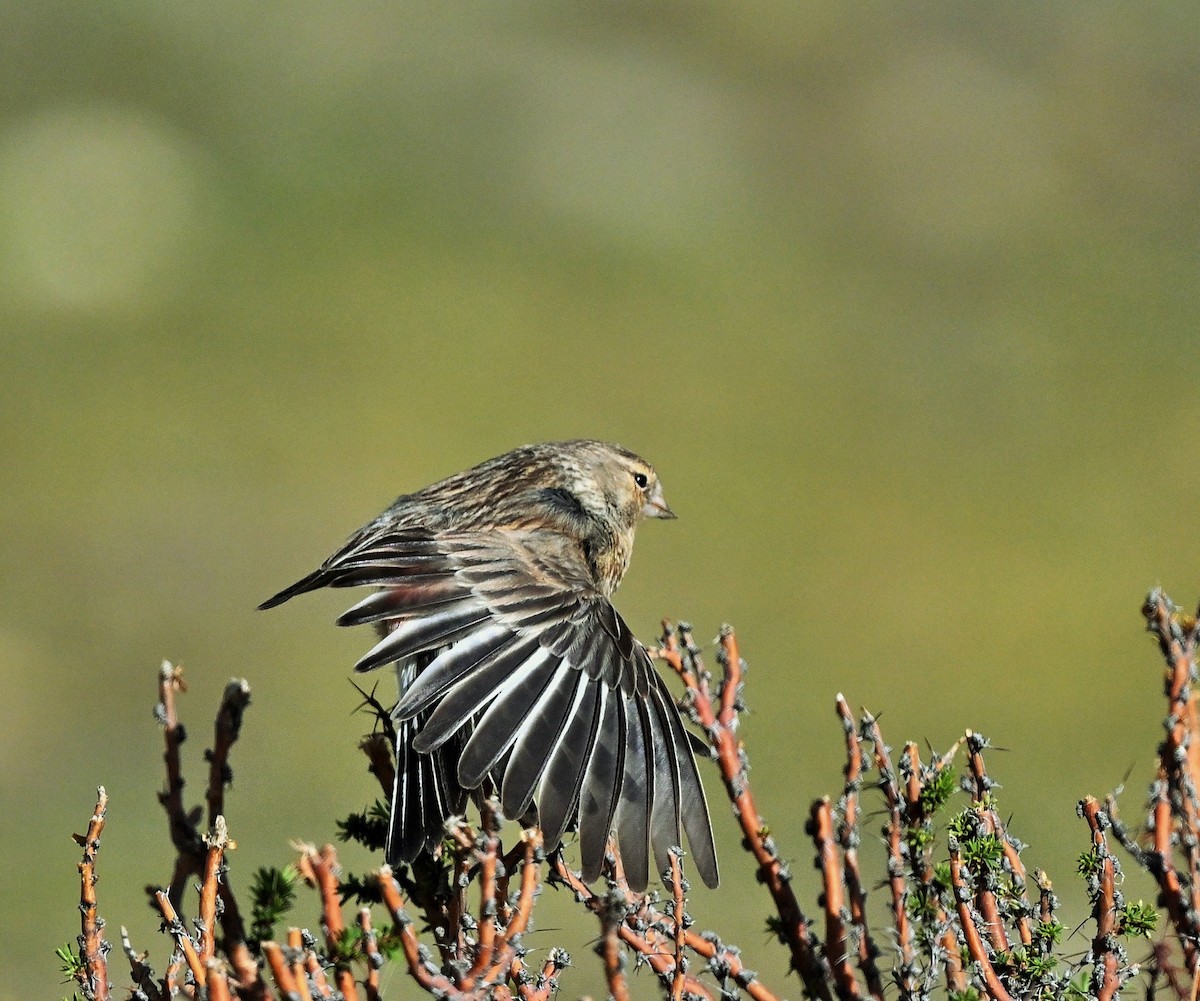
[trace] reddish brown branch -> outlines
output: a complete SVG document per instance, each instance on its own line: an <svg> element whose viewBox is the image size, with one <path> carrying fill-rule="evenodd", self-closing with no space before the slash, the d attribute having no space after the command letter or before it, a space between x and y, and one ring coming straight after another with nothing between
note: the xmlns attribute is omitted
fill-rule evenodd
<svg viewBox="0 0 1200 1001"><path fill-rule="evenodd" d="M215 822L216 817L224 814L224 789L232 780L232 773L228 763L230 750L239 736L245 710L250 701L250 687L244 679L233 679L226 685L215 723L213 748L205 754L210 766L206 796L210 828Z"/></svg>
<svg viewBox="0 0 1200 1001"><path fill-rule="evenodd" d="M322 965L314 949L309 947L304 949L303 960L305 973L309 982L312 986L310 993L315 989L317 997L323 1001L330 1001L335 997L334 992L328 982ZM352 993L340 995L347 1001L357 1001L357 989L351 976L348 981Z"/></svg>
<svg viewBox="0 0 1200 1001"><path fill-rule="evenodd" d="M993 950L997 952L1005 952L1010 948L996 894L980 880L976 891L975 904L983 923L984 928L989 938Z"/></svg>
<svg viewBox="0 0 1200 1001"><path fill-rule="evenodd" d="M197 984L204 986L206 979L206 969L200 958L194 943L184 927L183 923L171 902L168 894L162 891L154 893L154 899L166 923L167 929L183 956L190 971Z"/></svg>
<svg viewBox="0 0 1200 1001"><path fill-rule="evenodd" d="M1097 929L1092 943L1093 964L1101 970L1100 983L1092 982L1092 989L1098 1001L1111 1001L1121 987L1120 959L1113 945L1117 930L1115 892L1116 882L1115 863L1108 849L1104 831L1107 822L1096 799L1089 796L1081 802L1081 811L1091 833L1094 860L1098 863L1098 892L1095 897L1092 915Z"/></svg>
<svg viewBox="0 0 1200 1001"><path fill-rule="evenodd" d="M363 953L367 963L367 972L363 982L368 1001L380 1001L380 979L379 972L384 964L384 957L379 949L377 935L372 923L370 908L365 906L358 911L358 924L362 934L361 940Z"/></svg>
<svg viewBox="0 0 1200 1001"><path fill-rule="evenodd" d="M844 920L843 874L834 838L832 808L829 799L825 798L814 803L811 809L810 832L817 851L817 865L823 880L823 896L826 926L825 955L832 972L835 989L840 999L858 999L862 996L851 964L847 930Z"/></svg>
<svg viewBox="0 0 1200 1001"><path fill-rule="evenodd" d="M95 887L99 877L96 872L96 862L100 846L100 838L106 823L107 795L105 788L101 785L97 790L97 801L85 835L75 835L74 840L83 850L82 859L78 865L80 884L81 933L79 939L81 965L73 974L88 1001L108 1001L111 986L108 981L107 959L108 945L102 935L104 924L98 913L98 900Z"/></svg>
<svg viewBox="0 0 1200 1001"><path fill-rule="evenodd" d="M970 907L971 891L962 877L960 856L957 844L952 841L949 850L952 889L956 899L959 925L970 959L980 967L988 994L996 1001L1011 1001L1011 996L1001 982L992 964L988 950L978 930Z"/></svg>
<svg viewBox="0 0 1200 1001"><path fill-rule="evenodd" d="M340 871L336 850L333 845L327 844L318 851L312 846L304 846L297 864L297 869L307 884L318 889L321 901L321 924L328 953L333 956L339 955L345 932L345 924L341 908L339 875ZM346 963L339 961L335 963L335 977L338 989L348 1001L357 1001L357 990L352 971Z"/></svg>
<svg viewBox="0 0 1200 1001"><path fill-rule="evenodd" d="M836 698L836 710L844 731L847 758L844 789L841 805L841 819L837 835L842 854L844 875L851 919L858 942L857 953L858 966L865 978L868 992L877 1001L883 1001L884 993L883 980L877 964L878 950L871 935L867 918L867 892L862 879L857 848L859 843L859 791L861 787L863 764L861 741L855 722L845 698L839 693Z"/></svg>
<svg viewBox="0 0 1200 1001"><path fill-rule="evenodd" d="M384 902L392 917L410 974L421 988L432 994L446 996L456 993L458 987L443 974L437 971L422 953L422 948L413 927L412 919L405 910L399 886L389 866L383 866L378 873L379 885Z"/></svg>
<svg viewBox="0 0 1200 1001"><path fill-rule="evenodd" d="M194 818L186 809L183 799L184 785L180 749L187 735L176 710L176 695L187 690L181 669L164 660L158 674L158 700L154 713L164 728L166 787L158 796L167 816L171 841L177 853L168 893L173 909L178 913L182 908L183 891L189 878L203 875L207 849L196 826L199 810ZM226 955L236 974L238 993L255 998L264 998L266 987L254 958L245 942L245 930L237 900L227 879L221 879L217 888L222 906L218 910ZM236 733L230 730L231 723L220 724L220 714L238 715L248 702L250 692L243 681L227 685L217 723L218 745L225 747L219 754L220 766L217 771L223 776L227 774L227 751Z"/></svg>
<svg viewBox="0 0 1200 1001"><path fill-rule="evenodd" d="M521 864L521 883L516 905L507 916L502 932L498 934L494 947L495 960L484 977L484 983L496 983L515 978L517 944L529 926L532 916L534 902L539 891L541 875L541 855L543 842L540 828L533 827L522 832L523 857Z"/></svg>
<svg viewBox="0 0 1200 1001"><path fill-rule="evenodd" d="M224 816L216 815L211 833L205 838L206 855L200 888L199 916L203 931L200 946L200 957L207 967L216 955L216 918L218 894L218 887L225 849L229 842Z"/></svg>
<svg viewBox="0 0 1200 1001"><path fill-rule="evenodd" d="M686 963L684 952L685 944L685 905L683 879L680 861L681 851L673 848L670 852L670 862L672 901L672 915L674 935L674 968L670 994L671 1001L682 1001Z"/></svg>
<svg viewBox="0 0 1200 1001"><path fill-rule="evenodd" d="M1143 610L1149 630L1156 636L1167 666L1163 687L1168 703L1164 740L1159 747L1159 769L1152 796L1153 859L1148 860L1150 870L1160 887L1162 899L1183 948L1186 967L1194 970L1200 961L1197 939L1200 932L1192 916L1200 912L1200 824L1197 817L1197 783L1200 779L1200 738L1195 681L1196 622L1180 623L1167 596L1156 588L1149 596ZM1187 846L1188 874L1185 882L1176 869L1171 838L1178 831L1179 840ZM1186 881L1190 886L1190 892L1183 887Z"/></svg>
<svg viewBox="0 0 1200 1001"><path fill-rule="evenodd" d="M470 990L477 985L478 980L490 967L493 959L497 934L497 863L501 846L496 833L496 820L499 804L493 800L489 800L481 805L481 833L473 851L477 862L480 899L480 909L478 923L478 939L475 951L475 959L462 981L463 990Z"/></svg>
<svg viewBox="0 0 1200 1001"><path fill-rule="evenodd" d="M687 689L693 715L706 734L714 752L725 787L743 832L744 843L758 864L758 879L768 888L778 913L781 936L791 951L793 968L799 972L809 993L825 1001L831 1001L827 966L822 962L816 940L792 888L790 874L778 854L767 825L757 810L744 764L745 748L736 735L739 708L738 693L743 669L734 631L728 626L722 628L718 658L723 670L719 709L715 709L707 675L689 631L681 625L678 630L684 647L664 622L663 645L657 652L680 677Z"/></svg>
<svg viewBox="0 0 1200 1001"><path fill-rule="evenodd" d="M913 933L907 910L907 889L904 837L904 807L897 774L893 766L889 751L875 718L869 713L864 715L862 725L864 736L871 741L876 769L879 775L879 788L883 792L888 808L888 820L886 826L888 853L888 882L891 895L893 928L900 960L896 973L902 996L910 997L916 986L913 978L914 964Z"/></svg>
<svg viewBox="0 0 1200 1001"><path fill-rule="evenodd" d="M624 962L620 945L619 934L621 926L620 922L611 918L602 920L602 934L600 951L602 958L605 977L610 997L615 1001L629 1001L629 993L624 971Z"/></svg>
<svg viewBox="0 0 1200 1001"><path fill-rule="evenodd" d="M180 992L179 979L186 964L186 960L182 951L176 949L168 966L164 979L164 993L169 998L173 998Z"/></svg>
<svg viewBox="0 0 1200 1001"><path fill-rule="evenodd" d="M957 751L957 743L945 754L931 762L927 771L921 763L919 751L915 743L909 742L904 749L902 772L906 772L906 781L903 788L903 807L902 812L909 873L924 898L933 905L935 912L934 925L945 929L939 940L945 954L945 974L948 991L957 993L965 989L967 981L959 956L958 940L949 917L942 905L934 881L934 868L931 857L932 841L932 825L923 796L927 781L935 779L942 770L949 767ZM924 843L924 848L917 848L918 842Z"/></svg>
<svg viewBox="0 0 1200 1001"><path fill-rule="evenodd" d="M690 930L684 934L687 947L711 965L715 964L724 968L728 976L740 989L745 991L755 1001L779 1001L778 996L759 980L753 972L747 968L736 951L722 945L715 936L696 933Z"/></svg>
<svg viewBox="0 0 1200 1001"><path fill-rule="evenodd" d="M300 987L284 956L282 948L276 942L262 942L261 950L278 988L283 997L289 999L297 999L301 998Z"/></svg>
<svg viewBox="0 0 1200 1001"><path fill-rule="evenodd" d="M301 929L297 927L290 927L287 932L287 951L285 955L293 981L297 986L297 990L301 1001L313 1001L310 985L305 963L304 937Z"/></svg>
<svg viewBox="0 0 1200 1001"><path fill-rule="evenodd" d="M1026 891L1026 871L1002 819L993 807L991 792L994 784L987 773L982 753L986 743L985 739L971 730L967 730L964 739L967 749L967 766L971 778L975 813L980 820L985 831L994 835L999 842L1012 883L1012 887L1020 902L1015 922L1021 943L1028 947L1032 941L1032 933L1027 916L1032 910ZM995 949L1006 950L1010 947L994 896L989 903L979 902L980 909L991 930Z"/></svg>
<svg viewBox="0 0 1200 1001"><path fill-rule="evenodd" d="M558 976L570 963L570 956L562 949L552 948L535 983L518 986L518 996L524 1001L551 1001L558 991ZM514 961L512 970L514 979L518 977L522 967L520 961Z"/></svg>
<svg viewBox="0 0 1200 1001"><path fill-rule="evenodd" d="M231 1001L231 994L227 975L221 961L213 959L206 963L206 982L209 1001Z"/></svg>
<svg viewBox="0 0 1200 1001"><path fill-rule="evenodd" d="M183 800L184 782L180 749L187 736L186 730L179 721L176 709L176 694L187 690L182 667L175 666L164 660L160 666L158 686L159 699L155 711L164 729L164 760L167 778L166 788L158 795L167 815L170 835L177 857L169 892L173 909L182 908L182 894L188 877L199 873L203 850L196 824L189 815Z"/></svg>
<svg viewBox="0 0 1200 1001"><path fill-rule="evenodd" d="M612 909L622 901L629 903L623 919L615 919L617 936L646 962L668 989L673 985L676 972L675 963L670 951L674 936L667 938L655 929L671 925L665 916L650 906L645 897L630 890L618 867L614 874L609 895L596 894L565 864L560 853L555 853L551 862L555 875L572 890L580 901L599 917L603 931L607 931ZM743 987L758 1001L776 1001L775 996L750 976L745 976ZM684 973L683 992L705 998L712 998L711 991L692 975ZM691 949L693 941L703 943L703 939L689 931L685 935L685 941ZM710 956L714 954L710 943L704 943Z"/></svg>

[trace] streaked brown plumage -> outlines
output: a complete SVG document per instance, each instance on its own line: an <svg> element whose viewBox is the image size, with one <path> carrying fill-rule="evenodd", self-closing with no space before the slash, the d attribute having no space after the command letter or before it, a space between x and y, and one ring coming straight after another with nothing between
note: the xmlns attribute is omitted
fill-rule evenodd
<svg viewBox="0 0 1200 1001"><path fill-rule="evenodd" d="M445 819L464 810L468 793L490 780L499 788L505 814L519 818L535 803L548 848L556 846L571 823L578 823L584 877L598 878L608 835L614 829L631 886L646 887L651 853L659 873L669 865L669 849L687 836L694 865L707 885L717 885L718 871L707 805L680 715L648 655L608 600L628 567L639 517L674 518L652 466L620 446L592 440L523 446L395 501L312 573L262 604L267 609L314 588L364 585L378 588L337 620L342 625L376 623L383 637L355 666L361 672L396 662L401 698L395 709L397 773L387 849L388 861L410 862L442 841Z"/></svg>

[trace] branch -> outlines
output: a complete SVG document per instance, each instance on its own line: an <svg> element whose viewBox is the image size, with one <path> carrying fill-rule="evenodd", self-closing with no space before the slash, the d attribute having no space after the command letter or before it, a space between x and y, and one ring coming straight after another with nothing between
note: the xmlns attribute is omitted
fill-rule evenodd
<svg viewBox="0 0 1200 1001"><path fill-rule="evenodd" d="M225 850L230 843L224 817L218 814L214 821L213 829L205 839L207 850L200 892L199 916L203 931L203 937L201 942L200 959L206 966L215 958L216 941L215 937L218 888Z"/></svg>
<svg viewBox="0 0 1200 1001"><path fill-rule="evenodd" d="M229 754L239 735L245 711L250 702L250 687L244 679L232 679L226 686L215 722L214 747L204 755L210 766L206 796L210 828L215 822L216 818L224 813L224 791L226 786L232 783L232 771L228 763Z"/></svg>
<svg viewBox="0 0 1200 1001"><path fill-rule="evenodd" d="M621 925L620 920L606 910L601 912L602 937L597 950L602 958L605 978L610 996L614 1001L629 1001L629 993L624 971L624 959L620 948L619 932ZM682 985L682 973L680 979Z"/></svg>
<svg viewBox="0 0 1200 1001"><path fill-rule="evenodd" d="M364 983L367 1001L380 1001L380 981L379 972L384 964L384 958L379 949L377 935L372 923L370 908L365 906L358 911L358 922L362 935L363 951L367 961L367 973Z"/></svg>
<svg viewBox="0 0 1200 1001"><path fill-rule="evenodd" d="M122 949L130 964L132 977L134 982L145 996L148 1001L165 1001L165 996L161 985L154 980L154 974L151 968L145 962L146 954L138 954L132 945L127 930L123 925L120 929L120 934Z"/></svg>
<svg viewBox="0 0 1200 1001"><path fill-rule="evenodd" d="M345 933L345 924L341 909L339 874L340 870L335 847L327 844L318 851L311 845L304 847L297 865L297 869L308 885L315 887L319 891L321 902L321 925L325 938L327 951L331 957L335 957L334 968L338 989L346 1001L357 1001L357 990L352 971L345 961L339 958Z"/></svg>
<svg viewBox="0 0 1200 1001"><path fill-rule="evenodd" d="M167 893L158 890L154 895L155 901L164 919L168 932L173 938L197 984L204 986L206 982L206 970L193 941L187 932Z"/></svg>
<svg viewBox="0 0 1200 1001"><path fill-rule="evenodd" d="M1092 839L1094 861L1098 864L1097 883L1092 915L1096 925L1096 932L1092 942L1091 955L1094 967L1092 989L1098 1001L1111 1001L1119 991L1121 984L1120 968L1121 959L1116 946L1116 879L1115 862L1107 847L1104 830L1108 822L1096 799L1089 796L1080 803L1080 812L1088 824Z"/></svg>
<svg viewBox="0 0 1200 1001"><path fill-rule="evenodd" d="M412 919L405 910L399 886L390 867L385 865L378 872L379 886L385 903L392 917L408 967L409 973L422 989L436 996L448 996L457 993L457 986L430 962L427 952L420 943L414 930Z"/></svg>
<svg viewBox="0 0 1200 1001"><path fill-rule="evenodd" d="M176 709L176 693L187 690L182 668L164 660L160 666L158 687L159 699L154 712L163 726L165 743L164 760L167 776L166 789L159 794L159 800L167 814L170 837L177 854L175 867L169 891L172 906L177 909L182 906L182 894L188 877L199 872L199 860L203 855L201 839L196 823L185 808L182 795L185 784L182 772L180 747L187 738L186 728L179 721Z"/></svg>
<svg viewBox="0 0 1200 1001"><path fill-rule="evenodd" d="M528 928L532 917L534 902L540 891L541 873L541 864L544 860L541 828L531 827L522 831L523 858L521 864L521 882L516 904L508 916L503 930L495 944L496 959L484 978L487 983L498 983L514 975L518 944L522 936Z"/></svg>
<svg viewBox="0 0 1200 1001"><path fill-rule="evenodd" d="M817 851L817 866L823 876L823 898L826 921L825 955L831 969L837 996L844 1001L862 997L850 960L847 931L844 920L843 875L834 840L832 810L828 797L814 803L811 809L810 832Z"/></svg>
<svg viewBox="0 0 1200 1001"><path fill-rule="evenodd" d="M1196 939L1200 933L1195 917L1200 911L1200 862L1197 857L1200 844L1200 825L1197 821L1197 782L1200 778L1200 729L1197 722L1197 694L1194 690L1195 675L1196 621L1181 623L1169 598L1157 587L1150 593L1143 608L1148 630L1156 637L1167 665L1164 687L1168 705L1164 740L1160 746L1158 776L1152 788L1153 861L1148 867L1160 887L1162 899L1182 945L1187 968L1195 969L1200 960ZM1177 820L1180 838L1188 847L1190 894L1175 866L1172 845Z"/></svg>
<svg viewBox="0 0 1200 1001"><path fill-rule="evenodd" d="M98 913L98 902L95 887L98 880L95 868L100 845L100 837L105 826L108 799L105 788L101 785L97 790L97 801L85 835L73 835L76 844L83 848L82 860L78 865L80 884L81 933L78 940L81 964L73 973L88 1001L107 1001L111 987L108 981L107 956L111 946L102 936L104 922Z"/></svg>
<svg viewBox="0 0 1200 1001"><path fill-rule="evenodd" d="M883 1001L883 982L877 963L879 952L871 934L867 919L867 894L861 875L858 854L860 835L858 817L863 765L861 738L845 698L839 692L836 698L836 711L841 722L845 739L847 760L843 793L840 803L841 821L838 828L838 842L842 850L843 871L849 903L851 921L855 929L858 943L858 965L864 976L869 993L877 1001Z"/></svg>
<svg viewBox="0 0 1200 1001"><path fill-rule="evenodd" d="M960 927L970 959L979 966L987 991L995 1001L1012 1001L1011 996L1001 982L992 964L989 952L978 930L970 905L972 894L962 875L960 855L957 842L951 838L949 849L952 888L955 896Z"/></svg>
<svg viewBox="0 0 1200 1001"><path fill-rule="evenodd" d="M499 804L493 797L481 804L481 831L473 847L478 866L480 905L478 924L478 938L474 961L462 981L463 990L470 990L484 973L489 970L493 959L497 935L497 869L500 844L496 831Z"/></svg>
<svg viewBox="0 0 1200 1001"><path fill-rule="evenodd" d="M911 996L915 988L914 978L916 967L913 945L913 933L907 907L908 890L906 876L903 800L896 771L891 761L890 750L885 742L875 717L866 712L861 725L863 737L872 743L874 761L879 777L878 784L888 805L888 819L885 827L888 849L888 882L892 900L892 925L900 962L895 975L903 997Z"/></svg>
<svg viewBox="0 0 1200 1001"><path fill-rule="evenodd" d="M744 845L758 862L758 878L769 890L779 916L780 935L792 953L792 967L799 972L809 993L823 1001L831 1001L827 964L822 960L817 941L791 887L791 875L779 854L751 793L744 745L736 736L739 709L738 692L744 670L732 627L722 627L718 659L723 669L719 710L715 708L705 668L688 626L682 622L673 633L665 622L662 646L656 653L677 672L688 691L687 707L707 736L744 836Z"/></svg>

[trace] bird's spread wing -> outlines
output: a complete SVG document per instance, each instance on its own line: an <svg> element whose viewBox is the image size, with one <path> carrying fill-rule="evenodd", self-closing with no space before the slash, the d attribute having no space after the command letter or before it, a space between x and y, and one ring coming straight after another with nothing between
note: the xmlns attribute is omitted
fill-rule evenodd
<svg viewBox="0 0 1200 1001"><path fill-rule="evenodd" d="M591 584L581 555L561 534L536 532L440 533L380 529L355 538L314 573L266 603L267 608L301 592L325 586L377 585L381 588L340 616L339 624L384 623L389 631L356 665L361 672L423 654L433 657L403 693L395 712L398 721L423 720L411 744L416 753L431 753L454 736L470 732L458 761L458 780L464 788L476 788L490 775L500 775L501 802L506 815L519 818L535 801L547 846L557 845L572 819L578 819L584 877L598 878L609 831L615 829L628 879L635 889L647 885L651 851L659 873L669 866L669 850L686 833L695 867L707 885L717 885L717 865L706 801L680 714L645 650L604 595Z"/></svg>

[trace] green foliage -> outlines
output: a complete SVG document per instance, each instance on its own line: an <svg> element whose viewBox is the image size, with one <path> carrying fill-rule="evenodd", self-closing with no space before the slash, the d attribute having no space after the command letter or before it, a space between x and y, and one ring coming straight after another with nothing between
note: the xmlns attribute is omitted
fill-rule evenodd
<svg viewBox="0 0 1200 1001"><path fill-rule="evenodd" d="M299 875L295 867L289 864L281 868L273 867L261 867L255 872L250 889L252 900L250 942L253 948L256 943L274 938L274 927L296 903L296 885Z"/></svg>
<svg viewBox="0 0 1200 1001"><path fill-rule="evenodd" d="M935 833L931 826L910 827L906 832L906 843L914 856L920 855L934 843Z"/></svg>
<svg viewBox="0 0 1200 1001"><path fill-rule="evenodd" d="M355 925L344 928L328 955L329 961L339 966L349 966L353 960L361 959L362 953L361 945L363 938L362 929Z"/></svg>
<svg viewBox="0 0 1200 1001"><path fill-rule="evenodd" d="M396 959L401 950L401 937L400 930L394 925L387 925L377 932L376 944L381 954L390 961Z"/></svg>
<svg viewBox="0 0 1200 1001"><path fill-rule="evenodd" d="M1065 926L1056 919L1035 924L1032 929L1032 935L1034 942L1038 944L1044 949L1048 949L1060 943Z"/></svg>
<svg viewBox="0 0 1200 1001"><path fill-rule="evenodd" d="M387 839L389 814L387 805L382 800L377 800L363 812L350 814L347 818L336 823L338 840L345 842L354 841L362 845L370 851L378 852L383 850Z"/></svg>
<svg viewBox="0 0 1200 1001"><path fill-rule="evenodd" d="M72 980L86 969L86 965L81 955L75 952L71 944L67 943L60 947L55 949L55 954L61 963L61 972L65 974L63 983Z"/></svg>
<svg viewBox="0 0 1200 1001"><path fill-rule="evenodd" d="M380 903L381 899L378 882L373 876L361 877L353 873L344 873L340 880L340 889L342 903L353 901L358 906Z"/></svg>
<svg viewBox="0 0 1200 1001"><path fill-rule="evenodd" d="M961 842L972 836L975 824L975 817L971 810L964 810L948 821L946 829L948 836Z"/></svg>
<svg viewBox="0 0 1200 1001"><path fill-rule="evenodd" d="M1078 857L1076 867L1078 873L1086 878L1098 874L1102 865L1103 860L1101 856L1094 847L1088 851L1081 853Z"/></svg>
<svg viewBox="0 0 1200 1001"><path fill-rule="evenodd" d="M920 791L919 800L921 808L926 816L931 816L935 814L946 804L957 788L957 778L952 768L947 767L938 770L924 782Z"/></svg>
<svg viewBox="0 0 1200 1001"><path fill-rule="evenodd" d="M994 834L987 833L975 838L970 838L960 843L960 849L963 862L973 869L993 871L999 868L1003 855L1003 846L999 838Z"/></svg>
<svg viewBox="0 0 1200 1001"><path fill-rule="evenodd" d="M1125 936L1134 936L1149 937L1155 929L1157 921L1157 913L1154 906L1139 900L1132 903L1127 903L1120 915L1119 926L1119 933Z"/></svg>

